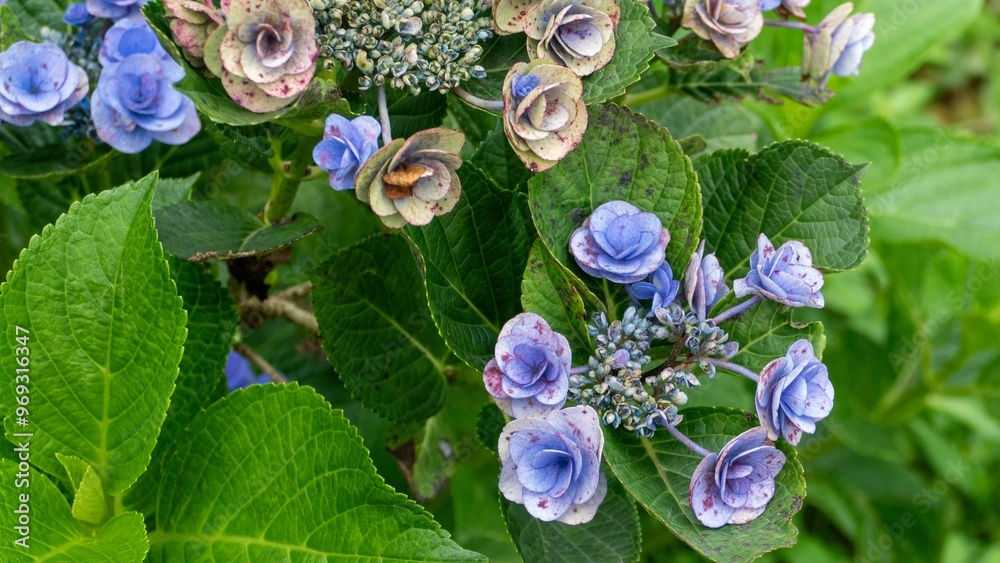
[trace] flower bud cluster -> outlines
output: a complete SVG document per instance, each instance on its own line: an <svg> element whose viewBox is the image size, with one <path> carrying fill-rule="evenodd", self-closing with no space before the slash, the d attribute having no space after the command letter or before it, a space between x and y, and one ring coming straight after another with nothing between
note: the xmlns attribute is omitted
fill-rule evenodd
<svg viewBox="0 0 1000 563"><path fill-rule="evenodd" d="M76 30L72 33L63 34L48 27L40 28L39 35L43 41L58 45L66 54L69 61L83 69L91 85L97 83L102 69L98 56L103 44L102 36L97 26L88 26ZM63 140L88 138L99 141L94 125L90 117L90 100L86 98L78 104L68 109L65 113L60 136Z"/></svg>
<svg viewBox="0 0 1000 563"><path fill-rule="evenodd" d="M477 63L483 52L482 42L492 37L493 22L486 8L476 0L367 0L357 2L342 0L313 0L312 5L316 17L320 57L328 68L338 64L348 69L356 68L362 73L358 88L365 90L375 86L387 85L397 89L406 89L415 94L424 88L446 92L469 78L485 78L485 69Z"/></svg>

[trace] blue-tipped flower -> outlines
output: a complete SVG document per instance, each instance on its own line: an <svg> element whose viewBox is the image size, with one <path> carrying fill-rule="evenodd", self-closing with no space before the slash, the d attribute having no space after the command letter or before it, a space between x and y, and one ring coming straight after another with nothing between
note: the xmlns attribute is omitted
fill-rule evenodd
<svg viewBox="0 0 1000 563"><path fill-rule="evenodd" d="M245 388L251 385L268 383L272 380L266 375L257 375L254 371L249 361L236 351L230 351L225 367L228 389L231 392L237 389Z"/></svg>
<svg viewBox="0 0 1000 563"><path fill-rule="evenodd" d="M669 263L665 262L649 276L649 281L643 281L635 283L627 287L627 291L633 299L639 301L652 300L652 311L656 311L667 307L675 301L680 288L680 282L673 279L673 273Z"/></svg>
<svg viewBox="0 0 1000 563"><path fill-rule="evenodd" d="M799 241L788 241L776 250L766 235L760 234L758 241L758 249L750 256L750 271L745 278L734 281L734 290L738 298L753 294L792 307L805 307L823 308L824 298L820 291L824 283L823 274L812 266L812 257L808 248Z"/></svg>
<svg viewBox="0 0 1000 563"><path fill-rule="evenodd" d="M704 253L705 242L703 240L695 253L693 253L684 277L684 286L686 298L691 309L700 321L706 320L707 315L718 302L729 293L729 287L725 284L724 272L714 253L706 255Z"/></svg>
<svg viewBox="0 0 1000 563"><path fill-rule="evenodd" d="M63 20L67 24L78 27L85 27L97 19L90 14L84 2L80 2L69 5L64 13Z"/></svg>
<svg viewBox="0 0 1000 563"><path fill-rule="evenodd" d="M870 13L852 14L854 7L849 1L834 10L817 26L816 33L804 35L802 72L805 77L817 80L820 85L825 85L832 74L843 77L859 74L863 54L872 47L875 40L874 32L875 16Z"/></svg>
<svg viewBox="0 0 1000 563"><path fill-rule="evenodd" d="M370 116L362 116L349 120L337 114L331 114L326 120L323 140L316 145L313 152L313 159L318 166L329 173L330 186L337 190L349 190L355 188L355 182L359 169L378 149L378 141L381 131L380 123Z"/></svg>
<svg viewBox="0 0 1000 563"><path fill-rule="evenodd" d="M150 0L86 0L86 6L89 12L94 16L99 18L118 19L128 17L141 17L139 9Z"/></svg>
<svg viewBox="0 0 1000 563"><path fill-rule="evenodd" d="M144 19L132 18L118 20L105 34L99 54L99 62L105 67L121 62L128 56L136 54L146 54L156 56L163 62L162 67L167 74L170 82L177 82L184 78L184 71L168 54L161 45L158 38Z"/></svg>
<svg viewBox="0 0 1000 563"><path fill-rule="evenodd" d="M562 335L553 331L544 319L534 313L522 313L507 322L502 329L495 347L495 357L486 366L483 377L486 388L500 408L507 414L516 418L533 417L545 417L549 412L560 409L566 400L572 356L568 340Z"/></svg>
<svg viewBox="0 0 1000 563"><path fill-rule="evenodd" d="M89 87L88 77L83 69L69 61L66 54L58 47L52 44L39 44L26 41L20 41L11 46L7 51L0 53L0 120L16 126L28 126L39 120L51 125L58 125L63 121L65 112L79 103L87 94Z"/></svg>
<svg viewBox="0 0 1000 563"><path fill-rule="evenodd" d="M762 514L775 492L775 478L785 463L785 455L768 442L767 431L760 426L747 431L734 438L717 454L710 454L701 461L692 475L689 492L689 503L699 521L708 528L718 528L728 524L746 524Z"/></svg>
<svg viewBox="0 0 1000 563"><path fill-rule="evenodd" d="M810 0L761 0L761 9L764 11L772 10L777 8L781 14L793 16L800 19L805 19L806 16L803 9L810 4Z"/></svg>
<svg viewBox="0 0 1000 563"><path fill-rule="evenodd" d="M651 213L643 212L633 205L624 201L611 201L599 206L572 235L570 241L570 250L580 267L589 275L622 284L631 284L639 282L659 268L664 262L665 250L671 236L657 216Z"/></svg>
<svg viewBox="0 0 1000 563"><path fill-rule="evenodd" d="M499 486L500 490L509 501L524 505L531 516L544 521L558 521L572 525L586 523L592 519L606 494L607 484L600 467L604 439L597 412L589 406L578 406L551 412L546 419L517 419L506 425L499 439L498 450L502 464Z"/></svg>
<svg viewBox="0 0 1000 563"><path fill-rule="evenodd" d="M833 407L834 389L828 377L827 367L815 357L812 344L803 338L792 345L786 355L767 364L761 372L757 388L755 404L761 424L767 430L769 439L776 440L782 435L790 445L798 445L802 432L815 433L816 422L828 416Z"/></svg>

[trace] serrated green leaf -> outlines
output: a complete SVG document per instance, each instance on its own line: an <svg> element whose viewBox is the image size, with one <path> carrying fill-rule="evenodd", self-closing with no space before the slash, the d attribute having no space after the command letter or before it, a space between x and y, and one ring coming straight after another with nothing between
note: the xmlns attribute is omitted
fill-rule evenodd
<svg viewBox="0 0 1000 563"><path fill-rule="evenodd" d="M0 170L12 178L35 180L56 180L84 172L111 159L118 154L107 145L94 143L90 138L73 146L72 150L67 150L66 144L62 143L49 145L21 153L14 154L0 160Z"/></svg>
<svg viewBox="0 0 1000 563"><path fill-rule="evenodd" d="M524 165L511 147L503 131L502 123L497 128L489 133L486 138L477 148L471 162L499 186L511 191L520 189L526 185L532 174Z"/></svg>
<svg viewBox="0 0 1000 563"><path fill-rule="evenodd" d="M634 106L635 110L660 125L667 128L675 139L684 139L693 135L701 135L706 141L705 151L709 153L724 149L739 148L755 152L758 147L770 143L772 136L765 123L759 116L739 105L733 104L709 104L683 95L672 95L647 103ZM698 154L685 151L687 155Z"/></svg>
<svg viewBox="0 0 1000 563"><path fill-rule="evenodd" d="M90 467L85 461L75 456L56 453L56 458L62 465L65 471L71 491L75 494L80 485L84 475Z"/></svg>
<svg viewBox="0 0 1000 563"><path fill-rule="evenodd" d="M498 450L498 441L506 422L505 416L495 404L488 404L483 406L477 419L476 430L476 437L480 444L487 448L496 454Z"/></svg>
<svg viewBox="0 0 1000 563"><path fill-rule="evenodd" d="M534 235L523 194L501 190L473 165L467 163L457 172L463 187L462 198L452 211L423 227L406 226L405 231L420 251L423 261L428 298L432 315L445 340L458 357L477 370L482 370L494 354L495 343L502 325L521 311L519 279L523 274Z"/></svg>
<svg viewBox="0 0 1000 563"><path fill-rule="evenodd" d="M464 82L462 86L466 91L480 98L488 100L500 100L502 96L502 86L507 74L515 63L529 61L525 36L520 33L510 35L498 35L483 45L484 49L483 54L477 63L485 69L487 77L480 79L471 79Z"/></svg>
<svg viewBox="0 0 1000 563"><path fill-rule="evenodd" d="M757 373L770 361L784 356L793 343L800 339L807 339L813 344L816 355L821 357L826 341L823 324L816 322L805 324L792 321L792 309L770 301L764 301L739 316L731 323L724 323L723 328L729 333L731 341L740 343L739 351L732 361Z"/></svg>
<svg viewBox="0 0 1000 563"><path fill-rule="evenodd" d="M327 357L355 398L368 408L393 421L402 422L423 420L435 414L443 405L445 386L443 363L448 351L431 318L421 277L410 248L403 238L396 236L375 236L343 250L332 257L313 274L313 305Z"/></svg>
<svg viewBox="0 0 1000 563"><path fill-rule="evenodd" d="M598 205L614 200L624 200L644 211L656 214L671 234L666 256L670 264L685 264L696 247L701 230L702 208L697 179L690 161L665 129L626 108L613 105L591 107L589 126L581 144L552 169L534 176L529 183L529 196L532 215L542 241L557 260L585 280L593 281L581 272L569 252L569 238Z"/></svg>
<svg viewBox="0 0 1000 563"><path fill-rule="evenodd" d="M553 330L566 336L570 343L575 358L586 358L591 354L592 348L587 326L588 316L584 300L565 271L555 260L540 241L536 241L532 248L522 282L522 291L521 302L525 311L536 313L545 319Z"/></svg>
<svg viewBox="0 0 1000 563"><path fill-rule="evenodd" d="M313 216L303 213L296 214L286 222L270 225L266 225L253 215L242 209L220 203L207 201L187 201L155 211L160 238L165 250L173 256L190 261L203 261L214 258L224 260L260 255L290 245L316 231L323 228Z"/></svg>
<svg viewBox="0 0 1000 563"><path fill-rule="evenodd" d="M257 386L235 392L202 412L191 425L192 433L176 449L163 478L156 515L156 530L150 534L150 561L198 560L202 561L335 560L482 561L481 555L461 549L422 508L394 491L378 476L356 432L340 411L334 411L315 391L294 384Z"/></svg>
<svg viewBox="0 0 1000 563"><path fill-rule="evenodd" d="M776 479L776 492L763 514L755 520L745 525L728 525L716 530L709 529L698 522L688 503L690 477L701 458L664 431L658 432L653 439L638 439L633 434L606 428L605 458L612 471L637 501L681 539L700 553L716 561L750 561L769 551L794 545L797 531L790 520L800 508L806 491L802 468L793 449L782 441L776 445L786 456L786 464ZM732 438L756 425L755 416L734 409L722 408L693 408L682 411L684 418L677 428L695 442L716 453Z"/></svg>
<svg viewBox="0 0 1000 563"><path fill-rule="evenodd" d="M152 207L154 211L166 207L177 204L190 199L193 186L197 182L199 175L197 173L186 178L168 178L160 180L153 198Z"/></svg>
<svg viewBox="0 0 1000 563"><path fill-rule="evenodd" d="M27 542L27 549L13 542L22 536L13 529L13 525L5 525L0 532L0 559L9 563L23 563L46 560L72 562L114 561L124 563L137 563L143 560L149 546L142 516L134 512L127 512L117 515L95 531L92 526L85 526L73 518L70 507L60 491L44 474L32 471L29 488L17 487L17 463L0 459L0 504L5 514L10 515L22 505L19 495L29 494L28 508L30 536ZM15 521L8 516L10 522Z"/></svg>
<svg viewBox="0 0 1000 563"><path fill-rule="evenodd" d="M648 7L634 0L618 0L620 15L619 23L614 31L616 45L613 58L607 65L584 78L584 101L588 104L600 103L624 94L627 87L639 80L641 76L649 67L649 62L658 50L678 44L674 39L653 31L655 23L649 15Z"/></svg>
<svg viewBox="0 0 1000 563"><path fill-rule="evenodd" d="M866 165L852 165L828 150L809 142L794 140L773 144L754 156L741 150L722 151L698 159L696 164L704 198L705 220L704 237L710 250L715 252L730 278L743 275L760 233L766 234L775 245L791 240L799 240L811 250L815 266L832 271L850 270L860 264L868 253L868 218L860 188Z"/></svg>
<svg viewBox="0 0 1000 563"><path fill-rule="evenodd" d="M31 241L0 289L0 333L7 335L0 344L0 358L7 381L3 401L6 412L14 412L17 359L14 336L17 325L29 330L31 407L29 419L32 438L32 463L52 475L64 473L55 453L74 455L89 463L99 475L108 494L117 494L128 488L146 468L168 406L185 337L185 316L155 232L150 206L157 181L155 173L138 182L90 196L70 208L69 212ZM24 430L9 417L5 422L8 436Z"/></svg>
<svg viewBox="0 0 1000 563"><path fill-rule="evenodd" d="M225 367L237 323L236 308L229 293L202 264L170 259L171 273L187 314L187 333L175 388L157 444L152 453L150 466L125 496L124 505L145 514L150 514L155 506L163 462L172 446L186 436L185 428L201 410L224 395L226 390Z"/></svg>
<svg viewBox="0 0 1000 563"><path fill-rule="evenodd" d="M544 522L533 518L521 504L515 504L502 499L501 503L505 510L508 530L521 556L526 563L544 562L549 563L582 563L586 562L603 563L612 561L625 562L639 562L641 543L641 532L638 514L635 503L626 493L614 478L609 476L607 494L593 520L585 524L569 525L558 522Z"/></svg>
<svg viewBox="0 0 1000 563"><path fill-rule="evenodd" d="M78 485L75 493L71 510L73 517L82 522L97 526L103 522L107 514L107 503L100 479L92 467L88 465L85 470Z"/></svg>

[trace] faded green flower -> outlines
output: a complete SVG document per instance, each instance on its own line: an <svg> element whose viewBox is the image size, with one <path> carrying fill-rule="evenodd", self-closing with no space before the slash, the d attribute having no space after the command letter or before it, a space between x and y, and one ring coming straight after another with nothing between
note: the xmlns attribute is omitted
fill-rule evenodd
<svg viewBox="0 0 1000 563"><path fill-rule="evenodd" d="M458 154L466 140L464 134L454 129L437 128L419 132L407 139L396 139L375 153L359 170L355 186L357 198L369 204L385 225L396 229L407 224L420 226L428 224L435 216L442 215L452 210L461 196L461 183L455 171L463 164Z"/></svg>
<svg viewBox="0 0 1000 563"><path fill-rule="evenodd" d="M496 32L501 35L506 35L524 32L524 23L529 12L540 3L540 0L493 0L493 8L494 24Z"/></svg>
<svg viewBox="0 0 1000 563"><path fill-rule="evenodd" d="M533 59L550 59L567 67L578 76L586 76L607 65L613 57L615 49L614 29L619 24L620 10L615 0L541 0L524 18L524 31L528 37L527 44L529 57Z"/></svg>
<svg viewBox="0 0 1000 563"><path fill-rule="evenodd" d="M760 0L687 0L684 6L682 25L703 39L712 41L723 55L728 58L734 58L738 56L742 47L758 36L762 30L764 21Z"/></svg>
<svg viewBox="0 0 1000 563"><path fill-rule="evenodd" d="M193 66L204 67L205 46L209 36L224 22L221 12L212 4L211 0L163 0L167 15L170 20L170 27L176 41L185 51L186 56Z"/></svg>
<svg viewBox="0 0 1000 563"><path fill-rule="evenodd" d="M875 15L870 13L852 14L854 7L853 3L848 2L837 7L818 25L814 34L805 34L804 43L802 70L804 78L816 80L821 87L825 86L831 75L844 77L858 74L864 53L873 45L875 38L873 30L875 23Z"/></svg>

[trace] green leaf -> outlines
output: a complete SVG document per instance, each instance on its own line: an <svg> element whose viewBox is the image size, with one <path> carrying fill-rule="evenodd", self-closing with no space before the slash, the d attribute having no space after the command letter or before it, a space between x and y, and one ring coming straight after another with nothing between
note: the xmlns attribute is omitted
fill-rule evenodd
<svg viewBox="0 0 1000 563"><path fill-rule="evenodd" d="M100 479L91 466L87 466L76 489L71 511L73 517L82 522L94 525L100 525L104 520L107 513L107 504L103 488Z"/></svg>
<svg viewBox="0 0 1000 563"><path fill-rule="evenodd" d="M707 144L704 150L709 153L724 149L739 148L755 152L758 147L769 143L772 136L765 123L760 117L740 105L732 104L714 104L703 102L683 95L672 95L650 102L634 106L635 110L669 130L674 139L684 139L694 135L702 135Z"/></svg>
<svg viewBox="0 0 1000 563"><path fill-rule="evenodd" d="M18 0L4 4L16 15L25 33L36 38L42 28L47 27L54 30L63 30L66 24L61 20L66 6L56 0ZM6 43L3 48L6 49Z"/></svg>
<svg viewBox="0 0 1000 563"><path fill-rule="evenodd" d="M544 562L560 563L607 562L611 561L628 562L639 562L641 548L641 532L638 514L635 503L613 477L609 477L607 494L593 520L585 524L569 525L559 522L543 522L531 516L522 504L515 504L502 499L501 503L505 508L508 530L525 563Z"/></svg>
<svg viewBox="0 0 1000 563"><path fill-rule="evenodd" d="M56 458L62 465L68 478L68 482L70 486L70 490L75 494L83 479L84 475L91 467L85 461L75 456L56 453Z"/></svg>
<svg viewBox="0 0 1000 563"><path fill-rule="evenodd" d="M476 437L479 443L491 451L497 454L499 438L506 423L505 416L495 404L491 403L482 407L477 419L476 430Z"/></svg>
<svg viewBox="0 0 1000 563"><path fill-rule="evenodd" d="M203 261L214 258L224 260L260 255L288 246L322 228L315 218L305 213L296 214L285 222L271 225L266 225L253 215L242 209L220 203L207 201L187 201L155 211L161 241L165 250L173 256L190 261Z"/></svg>
<svg viewBox="0 0 1000 563"><path fill-rule="evenodd" d="M671 264L685 264L697 245L701 229L702 211L697 179L690 161L665 129L626 108L613 105L591 107L588 129L581 144L552 169L534 176L529 183L529 197L532 216L542 240L551 254L563 265L582 275L568 249L570 236L598 205L615 200L623 200L659 217L672 236L665 255Z"/></svg>
<svg viewBox="0 0 1000 563"><path fill-rule="evenodd" d="M902 132L902 166L895 181L871 198L872 227L878 237L893 241L914 241L935 240L943 242L977 259L994 260L1000 255L1000 202L995 193L996 180L1000 175L1000 150L986 143L946 133L936 129L913 129Z"/></svg>
<svg viewBox="0 0 1000 563"><path fill-rule="evenodd" d="M24 31L21 24L16 15L9 6L0 6L0 51L6 51L12 44L30 39Z"/></svg>
<svg viewBox="0 0 1000 563"><path fill-rule="evenodd" d="M19 481L17 464L8 460L0 460L0 503L10 523L15 522L11 515L23 504L19 495L29 495L28 510L30 532L26 548L13 542L22 536L9 525L4 525L0 534L0 560L11 563L22 563L45 560L75 562L108 561L135 563L142 561L149 547L142 516L134 511L118 514L99 528L82 524L74 519L69 505L58 488L43 473L31 472L30 488L16 486Z"/></svg>
<svg viewBox="0 0 1000 563"><path fill-rule="evenodd" d="M387 96L387 106L393 139L406 138L420 131L440 126L446 117L448 110L447 96L439 92L433 91L425 91L415 96L393 89L388 89ZM376 108L375 95L376 90L372 89L369 94L369 107Z"/></svg>
<svg viewBox="0 0 1000 563"><path fill-rule="evenodd" d="M418 248L423 259L428 298L432 315L445 340L458 357L479 371L494 356L494 347L502 325L521 311L519 280L523 274L534 235L523 194L501 190L473 165L467 163L457 172L463 187L462 198L452 212L437 218L425 227L406 227L405 232Z"/></svg>
<svg viewBox="0 0 1000 563"><path fill-rule="evenodd" d="M792 309L770 301L764 301L737 317L731 324L727 323L722 326L730 334L730 340L741 343L739 351L732 361L757 373L770 361L784 356L793 343L801 339L807 339L813 344L816 355L821 358L825 347L826 339L822 323L816 322L805 324L792 321Z"/></svg>
<svg viewBox="0 0 1000 563"><path fill-rule="evenodd" d="M486 138L478 147L471 160L473 164L481 170L494 182L499 186L511 191L520 189L527 184L532 174L519 159L507 140L501 123L496 129L487 134Z"/></svg>
<svg viewBox="0 0 1000 563"><path fill-rule="evenodd" d="M124 505L148 515L155 508L156 496L162 472L162 465L170 449L177 441L185 439L187 426L200 411L225 394L226 384L224 372L233 337L237 327L237 316L232 297L204 265L171 259L171 273L187 314L187 333L175 388L157 444L153 451L149 468L126 494Z"/></svg>
<svg viewBox="0 0 1000 563"><path fill-rule="evenodd" d="M138 182L90 196L72 206L69 212L31 241L0 289L0 332L6 336L0 344L0 358L7 381L3 401L5 412L14 412L17 361L15 334L18 326L28 330L27 346L30 350L30 428L33 433L31 462L53 476L64 472L54 453L73 455L89 463L99 475L108 494L117 494L128 488L146 469L173 391L185 335L185 316L154 228L150 205L157 182L155 173ZM5 423L9 437L23 430L9 417Z"/></svg>
<svg viewBox="0 0 1000 563"><path fill-rule="evenodd" d="M150 561L201 560L217 561L322 560L481 561L483 557L460 548L421 507L390 489L376 473L365 447L341 411L334 411L315 391L294 384L257 386L235 392L202 412L191 425L188 438L179 444L163 478L156 515L156 530L150 534Z"/></svg>
<svg viewBox="0 0 1000 563"><path fill-rule="evenodd" d="M172 179L166 178L159 181L152 203L152 209L156 210L183 202L191 199L191 193L194 185L197 181L199 177L198 173L186 178L178 179Z"/></svg>
<svg viewBox="0 0 1000 563"><path fill-rule="evenodd" d="M445 386L443 361L449 353L431 318L421 277L410 248L403 238L396 236L375 236L341 251L324 263L313 275L313 304L327 356L354 397L368 408L391 420L399 422L423 420L435 414L443 405Z"/></svg>
<svg viewBox="0 0 1000 563"><path fill-rule="evenodd" d="M14 178L36 180L56 180L82 173L100 164L110 160L118 153L105 144L98 145L89 138L73 146L71 150L67 150L67 145L63 143L53 144L9 156L0 160L0 169L7 175Z"/></svg>
<svg viewBox="0 0 1000 563"><path fill-rule="evenodd" d="M750 561L769 551L794 545L797 531L791 522L793 516L801 507L805 492L803 471L793 449L782 441L776 445L787 457L786 465L776 479L776 492L763 514L755 520L745 525L728 525L716 530L708 529L698 522L688 503L690 478L701 458L663 430L651 439L638 439L631 433L620 432L606 427L605 458L612 471L638 502L682 540L700 553L716 561ZM756 419L751 415L729 408L692 408L683 411L684 418L677 428L695 442L712 451L718 451L732 438L756 425Z"/></svg>
<svg viewBox="0 0 1000 563"><path fill-rule="evenodd" d="M641 76L649 67L649 63L657 50L673 46L678 43L673 39L653 31L655 23L649 15L649 9L645 5L633 0L617 0L620 11L619 23L614 31L616 45L613 58L607 65L584 78L584 101L588 104L600 103L624 94L627 87L639 80Z"/></svg>
<svg viewBox="0 0 1000 563"><path fill-rule="evenodd" d="M518 62L529 62L525 36L521 33L509 35L498 35L484 44L483 54L477 64L483 66L486 72L486 77L481 79L469 79L461 85L466 91L480 98L488 100L500 100L502 96L502 86L507 74L513 65Z"/></svg>
<svg viewBox="0 0 1000 563"><path fill-rule="evenodd" d="M840 154L850 162L869 162L870 165L864 176L864 193L867 198L892 187L892 183L900 171L902 156L901 138L900 133L894 125L884 118L878 117L859 122L853 119L850 124L837 127L825 128L810 134L810 140Z"/></svg>
<svg viewBox="0 0 1000 563"><path fill-rule="evenodd" d="M743 275L760 233L765 233L776 246L790 239L800 241L810 249L816 266L831 271L849 270L859 265L867 255L868 239L868 218L860 188L861 177L868 166L850 164L827 149L805 141L792 140L772 145L755 155L739 150L721 151L699 159L696 164L702 187L705 213L704 237L710 250L715 252L729 277Z"/></svg>
<svg viewBox="0 0 1000 563"><path fill-rule="evenodd" d="M584 300L567 273L555 260L541 242L537 241L532 247L522 283L521 303L525 311L536 313L545 319L553 330L566 336L570 343L575 358L586 358L592 353L592 347L587 327L588 317Z"/></svg>

